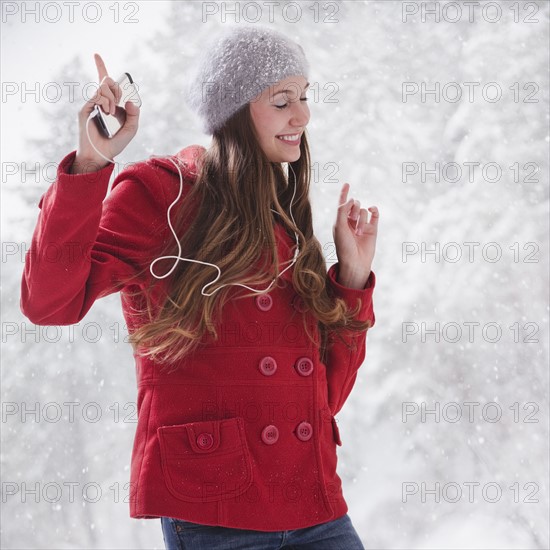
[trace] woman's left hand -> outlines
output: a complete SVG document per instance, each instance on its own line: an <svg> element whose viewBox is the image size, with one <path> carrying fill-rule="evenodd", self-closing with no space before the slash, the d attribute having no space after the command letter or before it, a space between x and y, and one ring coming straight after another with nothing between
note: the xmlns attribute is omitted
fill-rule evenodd
<svg viewBox="0 0 550 550"><path fill-rule="evenodd" d="M339 265L339 283L347 287L363 289L371 272L371 267L375 252L379 214L377 207L373 205L367 209L360 208L360 202L353 199L347 200L350 185L345 183L340 194L339 207L335 223L333 227L333 234ZM368 212L372 214L368 220Z"/></svg>

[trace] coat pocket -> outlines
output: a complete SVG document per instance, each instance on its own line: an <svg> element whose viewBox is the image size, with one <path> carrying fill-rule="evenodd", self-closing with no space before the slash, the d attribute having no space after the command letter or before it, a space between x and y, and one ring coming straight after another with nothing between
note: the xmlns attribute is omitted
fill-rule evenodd
<svg viewBox="0 0 550 550"><path fill-rule="evenodd" d="M250 454L245 436L242 416L222 420L204 421L168 426L160 426L157 431L159 441L163 473L167 487L175 497L190 502L209 502L232 498L246 491L252 483L252 468Z"/></svg>

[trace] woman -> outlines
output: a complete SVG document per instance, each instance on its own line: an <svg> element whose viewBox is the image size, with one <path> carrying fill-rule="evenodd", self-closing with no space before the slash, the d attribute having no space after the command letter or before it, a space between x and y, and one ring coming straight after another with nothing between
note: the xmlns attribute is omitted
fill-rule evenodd
<svg viewBox="0 0 550 550"><path fill-rule="evenodd" d="M338 262L327 271L320 244L313 234L309 190L310 163L305 130L311 116L305 98L309 68L302 48L280 33L261 27L235 27L211 44L198 61L187 91L188 104L202 118L204 130L213 135L210 149L191 145L172 157L153 157L119 173L105 199L114 160L138 131L139 108L127 101L124 126L112 139L104 138L90 121L95 105L114 115L120 92L97 54L96 61L101 83L97 93L79 112L79 147L61 161L56 180L40 200L40 213L23 274L21 309L36 324L77 324L100 297L119 291L135 357L138 385L138 423L132 452L130 514L133 518L161 518L166 548L282 548L349 549L363 548L349 518L337 469L336 445L341 445L335 418L350 393L365 355L366 332L375 322L371 297L376 280L371 268L376 242L378 209L362 209L358 200L347 200L349 184L343 186L333 233ZM63 256L48 262L47 247L52 242Z"/></svg>

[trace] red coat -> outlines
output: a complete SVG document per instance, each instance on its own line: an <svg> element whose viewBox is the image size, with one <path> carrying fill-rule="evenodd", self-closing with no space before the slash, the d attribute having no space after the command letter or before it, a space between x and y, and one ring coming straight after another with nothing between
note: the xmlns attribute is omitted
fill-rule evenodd
<svg viewBox="0 0 550 550"><path fill-rule="evenodd" d="M320 361L318 347L312 344L304 331L301 316L307 315L316 331L315 319L304 309L291 283L291 268L283 276L285 287L274 284L269 294L228 302L224 308L219 341L212 340L192 357L184 359L176 372L163 374L151 360L136 357L138 421L132 453L130 515L136 519L167 516L204 524L265 531L300 529L338 518L348 511L337 470L336 445L341 445L335 418L351 391L365 356L366 336L346 336L356 349L351 351L343 343L333 340L325 363ZM172 235L166 223L166 210L179 191L179 178L175 168L167 159L151 158L118 174L106 198L113 163L95 173L74 175L67 173L75 157L75 150L62 159L56 179L40 200L41 211L26 260L22 282L21 310L28 319L39 325L70 325L82 320L96 299L121 290L120 279L136 273ZM376 276L372 273L364 290L349 289L337 283L337 263L328 270L327 283L334 294L354 308L357 297L363 301L358 319L374 321L372 297ZM291 259L294 241L278 223L275 230L281 261ZM194 158L203 148L190 145L177 155L192 162L185 176L184 192L193 181ZM129 313L133 302L125 296L121 304L130 331L136 324ZM147 273L134 281L137 289L146 283ZM156 272L172 264L158 261ZM232 286L233 292L244 291L241 287Z"/></svg>

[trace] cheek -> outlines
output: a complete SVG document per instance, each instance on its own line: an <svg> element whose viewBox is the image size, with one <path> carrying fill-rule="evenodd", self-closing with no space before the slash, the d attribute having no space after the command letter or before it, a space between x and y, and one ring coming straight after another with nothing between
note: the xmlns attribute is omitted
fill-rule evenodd
<svg viewBox="0 0 550 550"><path fill-rule="evenodd" d="M271 105L258 105L254 106L251 106L251 113L255 124L260 136L261 141L265 144L272 144L279 141L275 136L280 133L286 128L285 121L281 121L281 114Z"/></svg>
<svg viewBox="0 0 550 550"><path fill-rule="evenodd" d="M278 116L274 113L270 113L265 116L265 123L264 127L268 138L274 138L277 134L281 132L281 122Z"/></svg>

